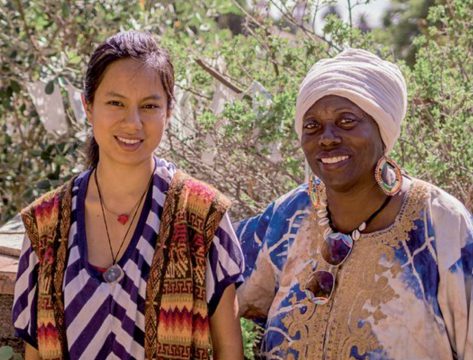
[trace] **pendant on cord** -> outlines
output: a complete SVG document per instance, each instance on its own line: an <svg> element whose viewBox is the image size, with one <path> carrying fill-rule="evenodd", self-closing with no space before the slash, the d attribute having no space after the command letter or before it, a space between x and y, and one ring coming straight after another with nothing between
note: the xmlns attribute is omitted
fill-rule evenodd
<svg viewBox="0 0 473 360"><path fill-rule="evenodd" d="M129 215L125 214L120 214L119 216L118 214L117 221L123 225L124 225L128 222L129 218Z"/></svg>
<svg viewBox="0 0 473 360"><path fill-rule="evenodd" d="M106 270L103 274L104 279L107 283L112 284L119 282L123 277L124 276L124 272L118 264L114 264Z"/></svg>

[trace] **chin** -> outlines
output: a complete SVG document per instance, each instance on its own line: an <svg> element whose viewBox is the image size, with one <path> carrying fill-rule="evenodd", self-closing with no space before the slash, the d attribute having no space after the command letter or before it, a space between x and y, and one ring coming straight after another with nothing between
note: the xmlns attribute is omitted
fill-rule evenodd
<svg viewBox="0 0 473 360"><path fill-rule="evenodd" d="M346 192L351 190L355 185L356 181L355 181L345 174L322 174L320 173L315 175L320 178L323 183L325 184L326 188L338 192Z"/></svg>
<svg viewBox="0 0 473 360"><path fill-rule="evenodd" d="M100 156L100 160L102 160L124 166L138 166L151 159L153 157L153 153L147 154L141 154L135 153L133 154L115 154L103 156Z"/></svg>

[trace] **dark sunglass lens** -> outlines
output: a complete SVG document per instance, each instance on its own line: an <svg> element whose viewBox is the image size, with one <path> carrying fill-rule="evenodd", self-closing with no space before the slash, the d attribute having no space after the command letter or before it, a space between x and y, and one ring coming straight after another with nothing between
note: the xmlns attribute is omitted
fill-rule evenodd
<svg viewBox="0 0 473 360"><path fill-rule="evenodd" d="M329 272L325 271L315 271L312 275L307 283L305 287L305 292L309 299L313 301L315 304L320 305L326 304L329 300L333 290L334 286L334 279L333 275Z"/></svg>
<svg viewBox="0 0 473 360"><path fill-rule="evenodd" d="M351 236L342 233L336 232L338 233L332 233L327 236L322 246L322 255L325 261L332 265L338 265L342 263L347 257L350 253L353 245L353 241Z"/></svg>

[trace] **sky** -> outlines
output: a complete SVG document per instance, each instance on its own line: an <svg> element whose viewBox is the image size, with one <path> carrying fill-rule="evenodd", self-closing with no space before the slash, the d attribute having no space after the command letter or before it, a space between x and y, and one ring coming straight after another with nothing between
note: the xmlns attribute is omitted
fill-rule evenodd
<svg viewBox="0 0 473 360"><path fill-rule="evenodd" d="M385 11L389 7L390 1L388 0L375 0L366 5L357 5L354 9L352 15L353 19L358 19L361 13L365 13L369 25L373 27L377 27L381 25L382 21L382 17ZM342 17L346 20L348 19L348 5L346 0L339 0L337 7L341 13ZM354 3L357 1L352 1L350 2Z"/></svg>
<svg viewBox="0 0 473 360"><path fill-rule="evenodd" d="M352 14L352 18L355 22L363 12L366 16L367 20L370 27L379 27L382 23L382 17L385 11L389 6L391 0L371 0L367 5L363 4L357 5L353 8ZM317 32L321 32L323 26L322 17L329 5L327 4L329 1L320 0L320 8L317 14L317 19L315 25ZM348 0L338 0L336 6L340 14L344 20L348 21L349 14L348 11ZM281 15L276 8L272 6L272 15L277 18ZM366 1L360 0L350 0L351 4L362 3ZM258 1L261 3L265 3L267 1Z"/></svg>

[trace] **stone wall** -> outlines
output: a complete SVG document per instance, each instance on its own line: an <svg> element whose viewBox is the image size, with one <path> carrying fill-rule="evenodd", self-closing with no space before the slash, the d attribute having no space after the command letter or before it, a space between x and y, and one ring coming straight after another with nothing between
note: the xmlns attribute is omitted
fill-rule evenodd
<svg viewBox="0 0 473 360"><path fill-rule="evenodd" d="M23 352L23 342L19 339L14 336L14 331L13 326L11 322L11 311L13 300L13 295L7 294L0 294L0 346L8 345L14 348L15 352Z"/></svg>

